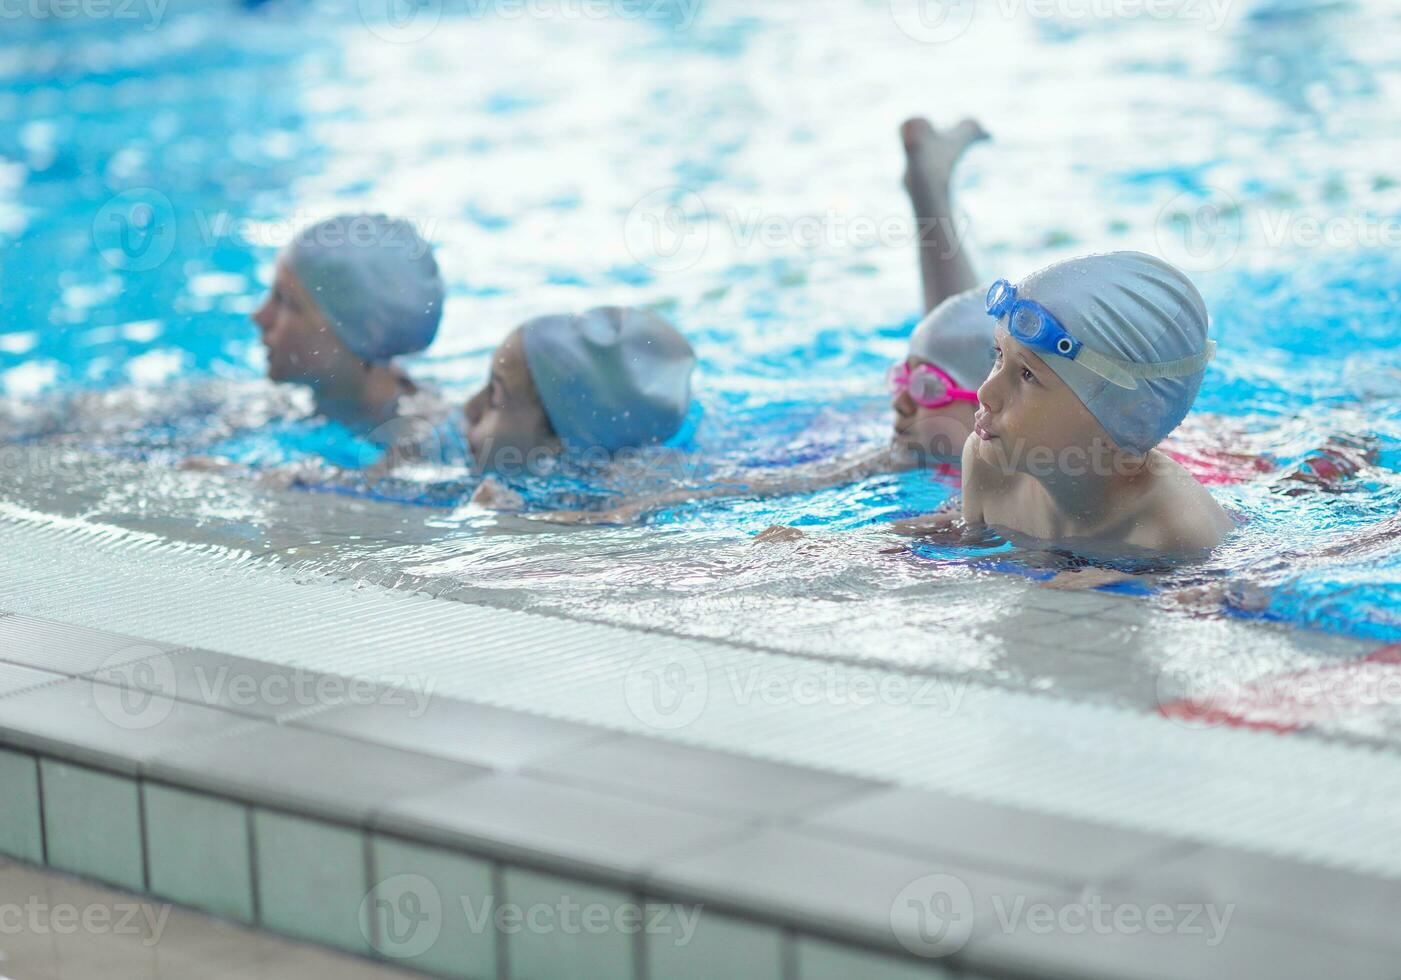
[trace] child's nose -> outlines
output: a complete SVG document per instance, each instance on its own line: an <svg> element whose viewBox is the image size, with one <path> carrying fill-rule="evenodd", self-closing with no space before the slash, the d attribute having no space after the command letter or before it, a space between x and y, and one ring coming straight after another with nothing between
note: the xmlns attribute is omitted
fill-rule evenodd
<svg viewBox="0 0 1401 980"><path fill-rule="evenodd" d="M999 372L995 370L977 390L977 395L980 406L992 413L996 413L1001 407L1001 397L998 388L998 380Z"/></svg>
<svg viewBox="0 0 1401 980"><path fill-rule="evenodd" d="M902 389L897 391L892 399L892 406L894 410L898 415L905 416L913 415L917 407L907 389Z"/></svg>

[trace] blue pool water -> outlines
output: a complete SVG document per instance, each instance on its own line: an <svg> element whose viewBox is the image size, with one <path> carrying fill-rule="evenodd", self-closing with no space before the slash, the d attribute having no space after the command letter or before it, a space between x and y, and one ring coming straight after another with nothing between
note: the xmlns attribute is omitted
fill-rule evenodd
<svg viewBox="0 0 1401 980"><path fill-rule="evenodd" d="M702 358L696 385L705 411L693 445L707 472L819 459L881 444L889 424L881 378L918 318L918 290L896 128L905 115L979 116L995 139L971 152L957 177L982 276L1016 276L1069 253L1120 247L1160 252L1192 269L1211 306L1220 349L1184 438L1189 446L1264 454L1277 475L1338 438L1364 438L1373 461L1338 494L1284 494L1272 475L1212 489L1247 525L1199 576L1247 577L1269 595L1251 614L1384 640L1401 640L1401 547L1383 533L1401 504L1401 175L1401 121L1392 109L1401 80L1400 13L1387 1L1240 0L1218 25L1193 19L1000 16L992 4L952 40L921 38L898 0L619 2L602 18L564 1L510 17L480 4L427 4L422 37L371 4L209 2L125 21L7 21L0 45L0 412L9 439L60 439L169 466L190 455L227 455L255 471L299 461L354 470L375 458L375 446L310 414L306 398L262 383L262 352L248 318L270 279L272 258L297 227L337 210L374 209L406 215L435 243L450 289L440 340L409 368L460 404L484 375L489 351L516 323L539 313L617 302L654 305L686 330ZM935 508L954 493L946 478L911 472L793 498L688 508L660 515L654 534L743 537L776 521L846 531ZM368 486L342 473L336 488L445 508L440 526L468 534L484 517L461 509L476 483L457 465ZM658 201L681 207L660 253L648 245Z"/></svg>

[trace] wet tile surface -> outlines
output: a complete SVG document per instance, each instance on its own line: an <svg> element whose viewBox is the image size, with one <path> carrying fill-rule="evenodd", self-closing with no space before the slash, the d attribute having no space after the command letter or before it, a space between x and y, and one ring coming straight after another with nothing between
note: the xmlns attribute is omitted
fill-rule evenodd
<svg viewBox="0 0 1401 980"><path fill-rule="evenodd" d="M1233 907L1237 919L1284 931L1304 931L1333 936L1338 942L1360 942L1401 952L1401 936L1394 928L1397 910L1401 910L1401 880L1383 879L1266 856L1215 847L1203 847L1172 861L1152 864L1117 884L1140 895L1167 895L1178 901L1192 901Z"/></svg>
<svg viewBox="0 0 1401 980"><path fill-rule="evenodd" d="M4 662L0 662L0 697L63 680L67 675L32 668Z"/></svg>
<svg viewBox="0 0 1401 980"><path fill-rule="evenodd" d="M557 862L566 868L624 876L635 875L666 856L738 832L742 825L712 815L629 800L612 795L518 775L498 775L453 786L441 792L393 801L377 819L385 828L421 833L507 858Z"/></svg>
<svg viewBox="0 0 1401 980"><path fill-rule="evenodd" d="M933 961L918 962L911 959L898 959L869 951L804 937L796 940L797 977L801 980L929 980L975 980L966 974L942 967Z"/></svg>
<svg viewBox="0 0 1401 980"><path fill-rule="evenodd" d="M235 737L204 742L188 749L166 752L149 767L155 777L200 789L352 822L363 822L375 811L402 799L484 776L486 770L440 759L319 732L283 726L256 723Z"/></svg>
<svg viewBox="0 0 1401 980"><path fill-rule="evenodd" d="M831 832L847 838L915 854L1056 882L1071 887L1124 874L1158 859L1191 850L1191 846L1166 838L952 797L925 790L898 788L871 794L831 808L811 818L805 826L816 833Z"/></svg>
<svg viewBox="0 0 1401 980"><path fill-rule="evenodd" d="M335 708L298 721L298 726L349 736L384 745L509 772L569 749L614 737L595 728L453 699L404 691L396 699L380 698L376 702Z"/></svg>
<svg viewBox="0 0 1401 980"><path fill-rule="evenodd" d="M593 744L554 756L536 765L532 771L549 774L555 780L588 785L629 796L742 818L777 817L803 813L825 804L880 788L881 784L808 769L702 749L659 740L628 736Z"/></svg>
<svg viewBox="0 0 1401 980"><path fill-rule="evenodd" d="M1398 973L1395 952L1330 941L1315 934L1270 929L1232 920L1219 932L1199 919L1190 923L1175 905L1161 901L1119 896L1097 926L1094 913L1060 920L1055 908L1042 920L1024 917L1012 927L967 948L967 962L991 973L1007 970L1033 973L1038 976L1103 978L1107 980L1180 980L1184 977L1205 980L1316 980L1321 977L1346 977L1350 980L1394 980ZM1155 907L1163 909L1158 925L1150 929L1148 923Z"/></svg>
<svg viewBox="0 0 1401 980"><path fill-rule="evenodd" d="M751 923L698 907L698 906L648 906L645 914L648 927L644 934L647 976L672 980L709 980L715 976L748 980L784 980L784 935L774 926Z"/></svg>
<svg viewBox="0 0 1401 980"><path fill-rule="evenodd" d="M192 793L147 782L143 787L150 892L217 915L247 923L254 921L251 843L248 830L248 812L245 807L203 794Z"/></svg>
<svg viewBox="0 0 1401 980"><path fill-rule="evenodd" d="M0 813L0 855L6 855L37 864L43 862L43 845L37 759L32 756L0 749Z"/></svg>
<svg viewBox="0 0 1401 980"><path fill-rule="evenodd" d="M314 941L359 954L367 954L372 951L370 930L359 914L369 888L365 858L366 839L362 831L255 808L252 821L260 924L288 936Z"/></svg>
<svg viewBox="0 0 1401 980"><path fill-rule="evenodd" d="M656 887L673 889L680 897L726 904L741 903L753 913L775 916L800 928L886 945L901 937L912 942L925 933L933 936L934 950L956 947L996 931L995 904L1032 900L1050 900L1063 892L1043 882L1014 878L781 829L769 829L734 843L694 851L685 857L665 862L649 879ZM926 929L920 910L931 905L942 910L959 929Z"/></svg>
<svg viewBox="0 0 1401 980"><path fill-rule="evenodd" d="M372 944L377 951L403 965L449 977L494 980L498 973L497 938L494 915L503 897L496 893L494 869L489 862L374 834L371 843L371 906L374 919Z"/></svg>
<svg viewBox="0 0 1401 980"><path fill-rule="evenodd" d="M175 646L19 615L0 617L0 660L73 676L80 676L102 668L173 650Z"/></svg>
<svg viewBox="0 0 1401 980"><path fill-rule="evenodd" d="M132 779L46 759L41 761L40 772L47 860L54 867L133 890L145 888L142 823L138 784Z"/></svg>
<svg viewBox="0 0 1401 980"><path fill-rule="evenodd" d="M619 921L619 910L635 901L624 891L592 885L569 878L509 868L503 875L506 901L527 915L534 913L541 927L517 929L506 936L506 955L512 980L633 980L637 975L634 936L613 925ZM596 916L595 925L585 928L583 916L586 909ZM579 918L566 924L567 909L577 909Z"/></svg>
<svg viewBox="0 0 1401 980"><path fill-rule="evenodd" d="M278 720L334 708L355 697L372 698L376 688L367 682L198 649L192 649L160 654L101 669L94 678L109 683L257 718Z"/></svg>
<svg viewBox="0 0 1401 980"><path fill-rule="evenodd" d="M218 736L229 734L248 724L247 718L210 708L181 702L163 694L75 678L0 699L0 737L10 743L75 761L132 773L157 755L183 749Z"/></svg>

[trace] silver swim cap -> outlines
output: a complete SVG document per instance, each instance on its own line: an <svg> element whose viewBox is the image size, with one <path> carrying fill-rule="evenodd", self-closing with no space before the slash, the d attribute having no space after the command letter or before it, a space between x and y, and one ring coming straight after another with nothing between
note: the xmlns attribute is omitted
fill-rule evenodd
<svg viewBox="0 0 1401 980"><path fill-rule="evenodd" d="M287 250L287 262L343 344L363 360L378 362L427 348L434 338L441 318L445 290L431 249L409 222L379 214L342 215L322 221L300 233Z"/></svg>
<svg viewBox="0 0 1401 980"><path fill-rule="evenodd" d="M1072 389L1120 448L1144 455L1181 424L1195 400L1215 346L1208 339L1208 313L1202 297L1186 275L1168 263L1145 253L1127 251L1092 255L1059 262L1029 276L1016 286L1016 298L1042 305L1091 356L1074 360L1037 349L1038 356ZM1105 375L1126 374L1117 384Z"/></svg>
<svg viewBox="0 0 1401 980"><path fill-rule="evenodd" d="M530 321L521 330L528 368L550 421L560 439L577 447L601 447L609 452L663 442L679 431L690 407L690 380L696 361L692 347L674 326L652 313L637 308L603 307L578 315L554 315Z"/></svg>
<svg viewBox="0 0 1401 980"><path fill-rule="evenodd" d="M994 365L993 328L988 320L985 307L987 287L979 287L959 293L944 300L921 321L910 338L909 354L931 363L948 373L961 388L974 391L986 380Z"/></svg>

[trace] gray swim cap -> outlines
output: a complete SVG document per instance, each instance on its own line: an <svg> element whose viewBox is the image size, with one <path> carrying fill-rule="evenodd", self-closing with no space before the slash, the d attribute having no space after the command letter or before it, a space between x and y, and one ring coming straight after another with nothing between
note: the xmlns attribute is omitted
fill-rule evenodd
<svg viewBox="0 0 1401 980"><path fill-rule="evenodd" d="M947 298L925 317L916 328L910 339L909 354L934 364L950 375L961 388L974 391L983 383L991 372L995 359L993 348L993 325L989 323L985 306L987 287L977 287Z"/></svg>
<svg viewBox="0 0 1401 980"><path fill-rule="evenodd" d="M338 337L355 354L368 361L377 362L425 349L434 339L441 317L445 290L430 246L407 221L379 214L342 215L322 221L300 233L287 250L286 260Z"/></svg>
<svg viewBox="0 0 1401 980"><path fill-rule="evenodd" d="M528 368L550 421L561 440L581 448L598 446L610 452L666 441L680 429L690 406L690 381L696 358L688 342L673 325L645 309L603 306L579 315L555 315L532 320L521 329Z"/></svg>
<svg viewBox="0 0 1401 980"><path fill-rule="evenodd" d="M1133 387L1118 385L1079 362L1038 350L1037 355L1072 389L1120 448L1144 455L1181 424L1195 400L1214 347L1208 340L1208 313L1202 297L1185 274L1168 263L1145 253L1125 251L1091 255L1059 262L1029 276L1016 286L1017 298L1035 301L1049 311L1071 336L1093 352L1136 365L1183 361L1195 358L1199 360L1179 376L1126 379Z"/></svg>

